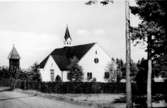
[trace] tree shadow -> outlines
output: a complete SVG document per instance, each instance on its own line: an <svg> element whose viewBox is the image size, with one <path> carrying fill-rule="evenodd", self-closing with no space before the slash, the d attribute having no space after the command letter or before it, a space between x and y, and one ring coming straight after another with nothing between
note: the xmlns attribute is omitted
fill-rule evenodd
<svg viewBox="0 0 167 108"><path fill-rule="evenodd" d="M146 96L144 95L136 95L132 97L133 104L133 108L147 108L146 100ZM118 103L122 104L120 103L126 103L126 96L122 97L121 97L117 99L116 99L111 103L113 103L116 104L114 103L120 104ZM152 100L155 104L157 101L157 103L161 100L166 98L166 94L165 96L161 95L163 96L157 96L152 98ZM162 107L158 106L160 107L151 107L154 108L167 108L167 106L160 106Z"/></svg>
<svg viewBox="0 0 167 108"><path fill-rule="evenodd" d="M146 103L145 98L141 97L143 98L139 97L141 98L136 97L132 97L133 99L132 98L133 104L133 108L147 108L146 105L146 104L145 101ZM114 100L113 103L116 104L114 103L120 104L118 103L122 104L120 103L126 103L126 96L122 97L119 98Z"/></svg>
<svg viewBox="0 0 167 108"><path fill-rule="evenodd" d="M126 103L126 96L122 97L119 98L114 100L113 103Z"/></svg>

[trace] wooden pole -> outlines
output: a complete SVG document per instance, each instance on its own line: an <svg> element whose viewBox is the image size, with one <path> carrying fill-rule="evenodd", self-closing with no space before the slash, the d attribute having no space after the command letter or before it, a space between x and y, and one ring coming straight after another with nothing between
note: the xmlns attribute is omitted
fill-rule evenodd
<svg viewBox="0 0 167 108"><path fill-rule="evenodd" d="M126 22L126 29L125 27L126 31L125 35L126 43L126 108L132 108L132 98L131 89L131 85L130 70L130 59L131 61L130 57L131 59L130 54L131 56L130 51L130 34L129 30L130 24L130 20L129 5L129 0L125 0L125 14L126 20L125 18Z"/></svg>
<svg viewBox="0 0 167 108"><path fill-rule="evenodd" d="M152 91L151 86L152 88L151 84L152 85L151 79L152 81L152 63L151 50L151 46L152 36L148 36L148 43L147 41L148 45L148 48L147 46L148 52L148 70L147 83L147 108L152 108L152 92L151 94Z"/></svg>

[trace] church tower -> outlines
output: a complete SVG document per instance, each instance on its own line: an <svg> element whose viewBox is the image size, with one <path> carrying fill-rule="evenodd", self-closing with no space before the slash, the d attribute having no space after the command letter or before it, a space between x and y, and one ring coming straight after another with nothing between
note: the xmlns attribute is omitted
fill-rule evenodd
<svg viewBox="0 0 167 108"><path fill-rule="evenodd" d="M13 73L12 76L14 77L15 77L15 74L18 70L19 72L20 66L20 56L17 51L15 47L14 45L10 53L9 54L8 58L9 60L9 72ZM14 75L14 76L13 76L13 75Z"/></svg>
<svg viewBox="0 0 167 108"><path fill-rule="evenodd" d="M65 41L64 42L64 47L68 47L71 46L72 39L69 32L68 26L67 25L64 37Z"/></svg>

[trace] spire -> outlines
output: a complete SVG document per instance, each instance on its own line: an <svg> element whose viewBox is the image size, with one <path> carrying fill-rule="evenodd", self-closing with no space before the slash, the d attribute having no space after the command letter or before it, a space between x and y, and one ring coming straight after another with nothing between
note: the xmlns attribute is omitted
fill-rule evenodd
<svg viewBox="0 0 167 108"><path fill-rule="evenodd" d="M72 39L69 32L68 25L67 25L64 37L65 41L64 45L65 43L65 46L70 46L71 44Z"/></svg>
<svg viewBox="0 0 167 108"><path fill-rule="evenodd" d="M68 25L67 25L64 38L66 42L66 39L67 41L69 37L71 39L68 27Z"/></svg>
<svg viewBox="0 0 167 108"><path fill-rule="evenodd" d="M15 45L13 45L13 47L10 53L9 54L8 59L20 59L20 56L17 51L15 47Z"/></svg>

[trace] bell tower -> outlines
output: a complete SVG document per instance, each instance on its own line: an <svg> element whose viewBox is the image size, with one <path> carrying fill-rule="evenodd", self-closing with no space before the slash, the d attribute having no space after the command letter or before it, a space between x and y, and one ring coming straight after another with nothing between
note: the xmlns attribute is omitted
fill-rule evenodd
<svg viewBox="0 0 167 108"><path fill-rule="evenodd" d="M64 47L68 47L71 46L72 39L69 32L68 26L67 25L64 37Z"/></svg>
<svg viewBox="0 0 167 108"><path fill-rule="evenodd" d="M13 46L13 47L10 53L9 54L8 58L9 60L9 72L13 73L12 74L12 77L16 77L15 74L16 72L20 70L20 56L17 51L14 45Z"/></svg>

